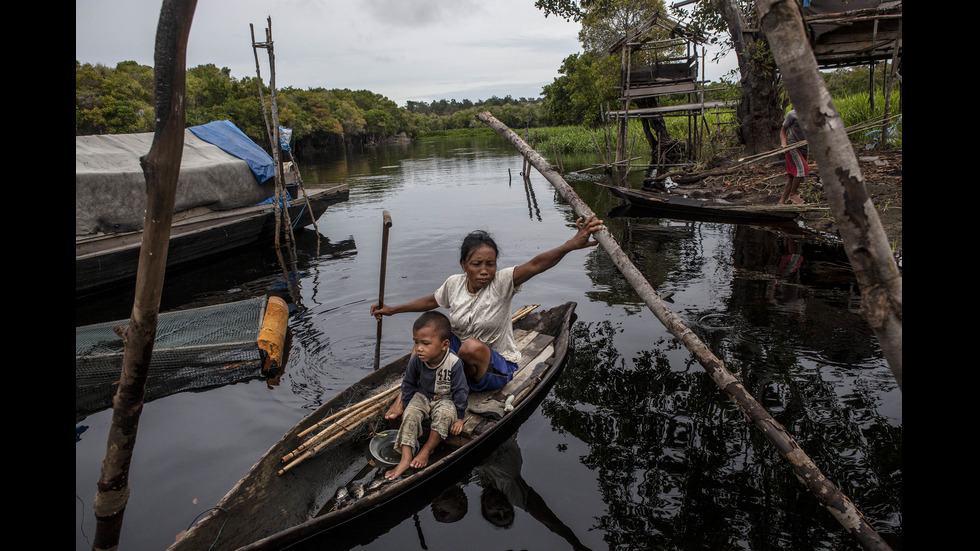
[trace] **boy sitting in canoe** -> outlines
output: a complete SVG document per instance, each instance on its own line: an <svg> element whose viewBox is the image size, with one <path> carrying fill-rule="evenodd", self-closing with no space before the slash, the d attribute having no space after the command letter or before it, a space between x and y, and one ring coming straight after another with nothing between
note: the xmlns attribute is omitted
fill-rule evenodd
<svg viewBox="0 0 980 551"><path fill-rule="evenodd" d="M401 455L400 461L396 467L386 472L385 476L389 481L396 478L409 468L422 468L427 465L431 452L450 434L457 435L461 432L467 403L468 389L462 363L458 356L450 350L451 325L449 319L442 313L431 311L422 314L413 325L413 354L407 366L401 388L401 403L407 404L402 415L402 420L394 446ZM422 422L431 419L431 429L425 443L417 453L418 443L423 434Z"/></svg>

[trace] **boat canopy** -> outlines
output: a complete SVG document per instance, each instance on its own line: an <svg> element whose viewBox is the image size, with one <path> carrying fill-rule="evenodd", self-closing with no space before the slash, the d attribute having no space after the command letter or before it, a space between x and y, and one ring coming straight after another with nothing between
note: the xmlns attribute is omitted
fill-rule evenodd
<svg viewBox="0 0 980 551"><path fill-rule="evenodd" d="M273 158L229 121L217 121L186 129L175 203L175 213L197 207L207 207L213 210L225 210L257 204L269 199L274 191L274 185L264 185L274 177L274 163ZM76 136L76 235L130 231L142 228L145 213L146 183L139 159L150 151L154 133L135 134Z"/></svg>

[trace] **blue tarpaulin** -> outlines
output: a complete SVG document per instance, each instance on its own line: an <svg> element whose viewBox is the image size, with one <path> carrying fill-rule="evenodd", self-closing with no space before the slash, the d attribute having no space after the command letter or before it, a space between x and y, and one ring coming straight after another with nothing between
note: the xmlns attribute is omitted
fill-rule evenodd
<svg viewBox="0 0 980 551"><path fill-rule="evenodd" d="M243 160L248 164L260 185L275 176L274 159L256 144L230 121L224 120L187 128L199 138L216 146L228 153Z"/></svg>

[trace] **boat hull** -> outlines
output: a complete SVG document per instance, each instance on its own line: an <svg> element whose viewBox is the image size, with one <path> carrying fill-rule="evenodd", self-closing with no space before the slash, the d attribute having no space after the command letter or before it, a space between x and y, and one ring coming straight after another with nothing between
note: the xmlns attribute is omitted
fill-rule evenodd
<svg viewBox="0 0 980 551"><path fill-rule="evenodd" d="M247 207L225 211L213 211L201 208L175 215L167 257L167 270L200 262L213 256L249 246L275 233L275 217L274 206L270 204ZM82 296L132 283L135 279L142 240L142 230L94 236L76 237L76 296ZM308 187L310 206L302 199L292 201L289 209L290 219L298 229L310 225L324 213L328 206L347 200L349 193L346 183L328 186Z"/></svg>
<svg viewBox="0 0 980 551"><path fill-rule="evenodd" d="M789 221L795 219L803 209L795 205L739 205L671 195L615 186L599 184L609 190L615 196L625 201L633 208L630 215L643 216L662 216L701 221L740 222Z"/></svg>
<svg viewBox="0 0 980 551"><path fill-rule="evenodd" d="M406 356L379 369L326 403L291 430L263 456L237 485L218 504L218 509L204 518L171 547L172 551L207 547L217 539L214 549L279 549L323 546L326 541L333 548L359 544L357 540L377 535L379 523L398 522L428 500L482 460L528 418L546 396L565 367L575 303L568 304L530 315L515 324L515 330L526 328L553 332L554 342L525 367L530 384L515 391L515 408L498 421L485 423L457 448L444 443L424 469L410 472L345 507L333 510L328 507L335 490L370 467L364 437L351 436L279 476L283 456L296 447L298 434L332 413L400 382L408 361ZM370 531L358 530L362 526L374 526ZM483 400L478 396L471 395L471 400ZM546 360L536 361L549 353Z"/></svg>

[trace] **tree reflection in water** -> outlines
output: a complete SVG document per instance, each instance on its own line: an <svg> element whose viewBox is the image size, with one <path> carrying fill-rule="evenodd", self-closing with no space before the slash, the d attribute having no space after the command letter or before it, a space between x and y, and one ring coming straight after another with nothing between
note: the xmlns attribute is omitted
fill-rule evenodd
<svg viewBox="0 0 980 551"><path fill-rule="evenodd" d="M787 463L691 359L683 365L671 365L666 352L680 348L676 341L662 341L631 359L621 357L614 343L615 328L609 321L574 326L575 354L542 410L558 432L567 432L589 445L582 462L595 472L608 511L595 520L611 549L838 549L859 548L855 541L794 476ZM752 370L746 369L745 386L773 410L819 467L866 513L895 522L879 530L883 537L901 535L901 427L891 426L877 414L870 393L858 390L841 401L830 383L818 376L803 376L791 361ZM737 337L728 336L709 344L738 352Z"/></svg>

